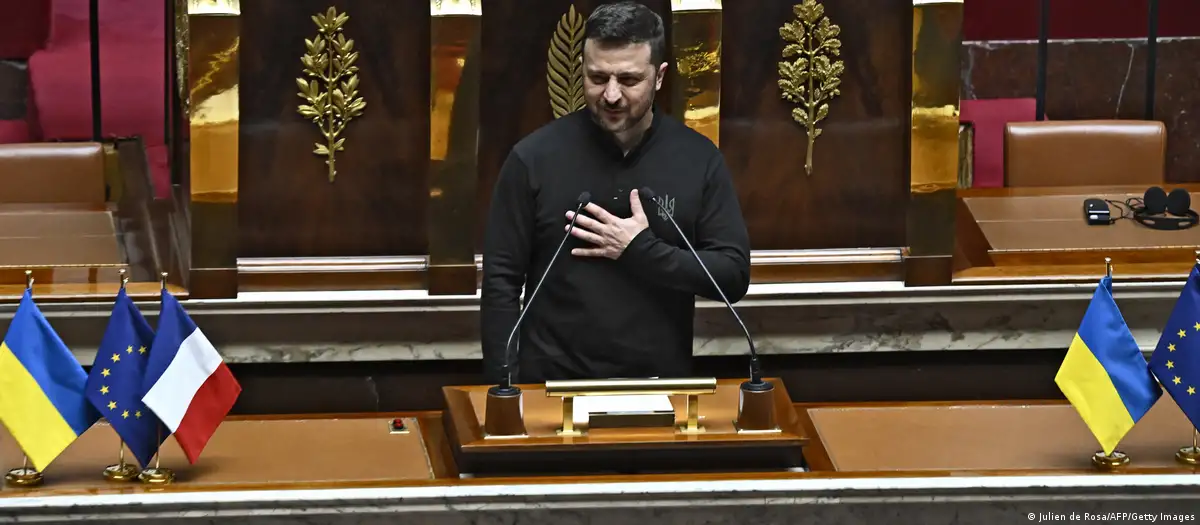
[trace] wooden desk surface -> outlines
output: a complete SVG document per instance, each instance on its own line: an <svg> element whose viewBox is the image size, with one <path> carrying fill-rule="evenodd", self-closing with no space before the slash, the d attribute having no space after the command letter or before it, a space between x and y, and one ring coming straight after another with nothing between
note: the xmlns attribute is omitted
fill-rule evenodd
<svg viewBox="0 0 1200 525"><path fill-rule="evenodd" d="M1135 249L1151 247L1193 249L1200 246L1200 227L1174 231L1154 230L1129 219L1123 219L1106 226L1090 226L1085 223L1082 211L1083 200L1094 197L1121 202L1134 197L1141 198L1147 188L1114 186L1108 187L1014 188L960 190L959 194L994 250L1001 251L1056 250ZM1180 185L1192 191L1193 202L1200 202L1200 185ZM1129 212L1110 205L1114 217Z"/></svg>
<svg viewBox="0 0 1200 525"><path fill-rule="evenodd" d="M405 434L389 433L390 418L372 417L340 418L256 419L235 419L224 422L207 446L196 465L189 465L172 437L164 443L162 465L175 471L177 478L171 489L187 491L304 488L352 484L358 486L428 481L434 476L418 420L410 417L405 419L409 432ZM20 496L143 492L147 488L135 482L123 483L106 481L102 476L104 467L117 462L120 440L108 425L102 422L87 431L44 471L44 487L30 490L22 489L0 490L0 498ZM23 457L8 432L0 432L0 464L4 470L21 466ZM126 453L127 461L136 463L131 454Z"/></svg>
<svg viewBox="0 0 1200 525"><path fill-rule="evenodd" d="M952 472L1055 471L1090 471L1090 457L1100 447L1073 407L1064 403L1003 404L999 403L924 403L920 404L862 405L811 407L806 411L820 440L828 467L839 472L930 471ZM1131 456L1131 471L1163 470L1189 472L1197 470L1182 467L1174 461L1174 452L1191 441L1191 425L1171 398L1164 396L1122 441L1117 448Z"/></svg>
<svg viewBox="0 0 1200 525"><path fill-rule="evenodd" d="M1054 196L1059 195L1075 196L1082 195L1115 194L1126 194L1141 197L1149 187L1140 185L1098 185L1094 186L1031 187L981 188L970 188L958 189L956 193L959 198L984 197ZM1193 193L1200 192L1200 183L1182 183L1178 184L1164 185L1163 188L1168 192L1174 188L1181 188Z"/></svg>
<svg viewBox="0 0 1200 525"><path fill-rule="evenodd" d="M171 492L276 490L330 488L530 485L535 484L765 480L1024 475L1101 475L1087 464L1097 445L1072 408L1061 401L1019 402L907 403L796 405L814 443L806 450L811 472L748 472L626 475L460 478L449 453L439 413L405 415L410 433L390 434L387 425L392 415L273 418L234 418L223 424L196 465L189 465L172 439L164 447L163 466L176 470L176 483L163 487L104 481L101 470L116 460L118 440L107 425L96 425L45 471L46 485L36 489L5 488L0 491L0 507L6 498ZM1133 457L1128 474L1200 473L1200 469L1175 465L1172 454L1181 446L1190 444L1190 427L1172 400L1165 396L1119 447ZM0 467L13 468L21 465L21 456L8 434L0 431Z"/></svg>
<svg viewBox="0 0 1200 525"><path fill-rule="evenodd" d="M741 380L719 380L714 394L699 396L701 422L706 428L705 433L693 435L678 434L673 427L626 428L614 429L591 429L585 436L567 437L557 435L556 431L562 424L561 398L546 396L544 387L533 385L522 385L524 421L529 438L521 440L494 440L493 446L511 448L526 447L530 441L540 444L573 447L587 446L592 447L634 442L647 444L654 443L675 443L721 441L741 441L805 443L808 439L793 432L797 423L791 419L777 421L784 431L780 433L771 433L739 435L735 427ZM467 392L478 428L484 426L487 401L487 387L478 387ZM685 396L669 396L676 415L675 426L685 424L687 411ZM776 389L787 400L786 391L782 385ZM584 428L587 423L580 422Z"/></svg>
<svg viewBox="0 0 1200 525"><path fill-rule="evenodd" d="M1085 199L1096 197L1121 202L1134 197L1141 198L1147 188L1143 186L1075 186L1069 187L958 189L955 283L1005 283L1092 282L1103 273L1104 257L1112 257L1118 279L1133 281L1154 281L1184 278L1194 265L1195 251L1200 248L1200 227L1171 231L1155 230L1126 218L1109 225L1089 226L1084 220L1082 208ZM1194 202L1200 202L1200 184L1180 184L1164 187L1168 191L1176 187L1190 191ZM1116 217L1123 213L1110 203Z"/></svg>

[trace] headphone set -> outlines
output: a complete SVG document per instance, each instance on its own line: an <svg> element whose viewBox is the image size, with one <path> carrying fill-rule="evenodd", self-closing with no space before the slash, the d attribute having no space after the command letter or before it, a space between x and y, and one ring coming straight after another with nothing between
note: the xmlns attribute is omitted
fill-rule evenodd
<svg viewBox="0 0 1200 525"><path fill-rule="evenodd" d="M1193 227L1200 223L1200 215L1191 209L1190 193L1186 190L1180 188L1172 189L1169 194L1162 187L1149 187L1142 198L1130 198L1123 202L1108 200L1104 201L1123 211L1120 216L1109 220L1109 225L1123 218L1129 218L1149 228L1157 230L1181 230Z"/></svg>

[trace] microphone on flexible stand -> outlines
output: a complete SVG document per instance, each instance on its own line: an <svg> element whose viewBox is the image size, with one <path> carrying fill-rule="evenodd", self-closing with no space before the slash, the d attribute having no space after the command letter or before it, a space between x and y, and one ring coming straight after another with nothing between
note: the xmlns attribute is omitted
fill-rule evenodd
<svg viewBox="0 0 1200 525"><path fill-rule="evenodd" d="M519 387L513 386L511 369L512 347L520 326L533 301L570 236L580 212L592 199L590 192L584 191L578 196L575 211L564 236L539 280L528 297L522 310L513 326L506 343L500 384L489 388L485 419L485 434L495 436L517 436L525 434L521 405L521 391Z"/></svg>
<svg viewBox="0 0 1200 525"><path fill-rule="evenodd" d="M739 402L738 419L736 423L739 431L777 431L774 402L774 385L763 380L759 359L753 340L746 326L674 218L665 208L663 203L650 188L644 187L639 190L641 196L653 202L676 230L690 252L696 260L743 331L749 346L750 360L750 379L740 385L741 396Z"/></svg>

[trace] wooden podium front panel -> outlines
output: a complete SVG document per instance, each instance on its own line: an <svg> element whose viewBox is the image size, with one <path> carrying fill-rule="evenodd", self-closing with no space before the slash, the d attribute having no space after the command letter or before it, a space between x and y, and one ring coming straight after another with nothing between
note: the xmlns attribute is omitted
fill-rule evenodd
<svg viewBox="0 0 1200 525"><path fill-rule="evenodd" d="M785 470L803 465L802 448L809 441L781 380L767 379L774 383L773 399L779 432L757 433L739 433L734 426L740 397L740 380L719 380L714 394L699 396L699 424L706 430L697 434L683 433L674 427L587 429L585 425L578 425L585 433L579 436L558 436L562 420L562 398L547 397L543 385L521 385L523 404L522 410L526 435L489 437L484 434L488 386L444 386L448 438L460 471L478 475L508 475L591 474L606 472L678 472L768 470ZM686 419L685 396L672 396L677 426Z"/></svg>
<svg viewBox="0 0 1200 525"><path fill-rule="evenodd" d="M588 429L584 436L563 437L556 434L562 423L561 397L546 397L543 385L529 385L523 387L524 418L529 440L491 440L497 446L507 444L516 445L533 441L543 444L583 445L590 444L625 444L682 441L699 441L728 440L735 435L739 441L777 441L784 437L799 439L802 435L793 411L791 419L779 421L783 433L767 434L738 434L734 425L739 401L739 382L719 384L714 394L700 396L699 423L707 430L700 434L681 434L673 427ZM470 401L479 426L484 426L487 398L486 388L469 390ZM676 426L686 423L686 396L670 396L676 415ZM777 392L783 388L781 382L777 382ZM586 423L580 423L578 427L586 429ZM790 408L790 399L783 402Z"/></svg>
<svg viewBox="0 0 1200 525"><path fill-rule="evenodd" d="M1090 458L1100 447L1073 407L1067 404L1006 405L999 404L913 404L898 406L860 406L809 408L807 412L834 469L841 472L912 471L1091 470ZM1131 457L1130 468L1183 468L1173 460L1179 447L1191 444L1192 426L1173 401L1164 395L1150 412L1130 431L1117 448Z"/></svg>
<svg viewBox="0 0 1200 525"><path fill-rule="evenodd" d="M389 433L389 419L371 418L324 419L228 420L220 426L195 465L190 465L175 441L170 438L164 443L161 466L176 471L176 480L167 490L233 490L260 487L275 488L358 485L377 483L431 480L433 476L417 419L404 418L409 433ZM136 481L122 483L105 481L102 474L104 467L117 462L119 438L108 424L102 421L87 431L44 471L45 483L40 489L0 489L0 497L141 491L147 488ZM22 455L13 438L6 432L0 432L0 471L22 466ZM136 465L136 460L126 451L126 461Z"/></svg>

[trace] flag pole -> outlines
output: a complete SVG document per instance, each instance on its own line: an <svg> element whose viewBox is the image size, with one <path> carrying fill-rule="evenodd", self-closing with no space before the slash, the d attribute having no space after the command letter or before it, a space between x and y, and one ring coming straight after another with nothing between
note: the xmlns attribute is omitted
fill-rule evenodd
<svg viewBox="0 0 1200 525"><path fill-rule="evenodd" d="M1191 466L1195 466L1200 465L1200 430L1193 429L1192 445L1183 447L1178 450L1175 456L1176 460L1180 463Z"/></svg>
<svg viewBox="0 0 1200 525"><path fill-rule="evenodd" d="M1193 428L1192 438L1192 442L1191 446L1180 447L1175 456L1176 461L1182 464L1192 466L1200 465L1200 430ZM1195 251L1195 264L1200 267L1200 250Z"/></svg>
<svg viewBox="0 0 1200 525"><path fill-rule="evenodd" d="M1130 461L1130 457L1125 453L1119 450L1114 449L1111 454L1105 454L1102 450L1095 453L1091 459L1093 466L1099 470L1108 471L1116 470L1127 465ZM1113 269L1111 257L1105 257L1105 274L1110 283L1113 276Z"/></svg>
<svg viewBox="0 0 1200 525"><path fill-rule="evenodd" d="M16 487L34 487L42 485L44 479L42 473L29 465L27 454L23 454L22 467L9 470L5 476L5 480L6 484ZM26 289L32 296L32 287L34 280L32 270L25 270L26 282Z"/></svg>
<svg viewBox="0 0 1200 525"><path fill-rule="evenodd" d="M168 484L174 481L175 475L171 469L161 467L162 427L162 423L156 424L157 444L155 454L155 463L154 467L142 470L138 477L142 483L161 485ZM168 272L160 272L160 284L162 292L166 291Z"/></svg>
<svg viewBox="0 0 1200 525"><path fill-rule="evenodd" d="M136 479L139 471L136 465L125 462L125 444L122 438L118 444L119 454L117 463L106 467L103 472L104 477L109 480L122 482L129 481ZM124 267L118 270L120 278L120 290L125 290L128 282L127 270Z"/></svg>

